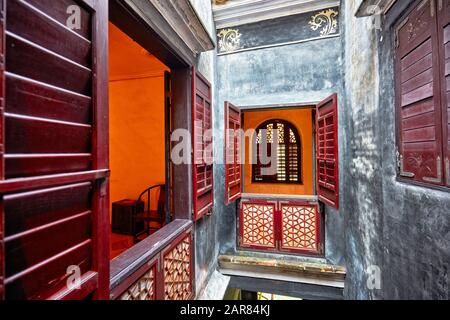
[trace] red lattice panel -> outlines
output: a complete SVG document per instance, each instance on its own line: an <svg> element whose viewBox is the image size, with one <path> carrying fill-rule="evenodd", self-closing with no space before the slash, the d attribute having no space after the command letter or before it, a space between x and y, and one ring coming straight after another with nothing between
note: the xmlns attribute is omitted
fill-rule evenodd
<svg viewBox="0 0 450 320"><path fill-rule="evenodd" d="M275 204L271 203L247 203L243 202L241 212L241 236L242 240L240 244L244 247L265 248L276 248L276 243L274 227L275 223Z"/></svg>
<svg viewBox="0 0 450 320"><path fill-rule="evenodd" d="M286 204L281 204L281 250L296 251L318 252L320 243L318 212L318 207L314 205Z"/></svg>
<svg viewBox="0 0 450 320"><path fill-rule="evenodd" d="M191 281L192 277L191 262L191 235L189 234L174 247L165 254L163 263L164 267L164 292L165 300L186 300L190 298L192 293L192 285Z"/></svg>

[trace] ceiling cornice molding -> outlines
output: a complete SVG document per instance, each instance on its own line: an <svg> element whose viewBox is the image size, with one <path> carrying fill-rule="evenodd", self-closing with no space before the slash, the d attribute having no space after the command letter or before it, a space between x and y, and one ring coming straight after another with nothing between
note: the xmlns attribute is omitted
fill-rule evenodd
<svg viewBox="0 0 450 320"><path fill-rule="evenodd" d="M185 42L188 47L197 54L201 52L209 51L214 49L215 45L213 40L207 29L203 23L195 9L192 5L189 0L147 0L152 3L173 29Z"/></svg>
<svg viewBox="0 0 450 320"><path fill-rule="evenodd" d="M216 28L219 29L272 19L297 14L314 11L339 6L340 2L339 0L279 0L275 1L271 0L234 0L222 5L214 5L213 7L214 19L216 23Z"/></svg>

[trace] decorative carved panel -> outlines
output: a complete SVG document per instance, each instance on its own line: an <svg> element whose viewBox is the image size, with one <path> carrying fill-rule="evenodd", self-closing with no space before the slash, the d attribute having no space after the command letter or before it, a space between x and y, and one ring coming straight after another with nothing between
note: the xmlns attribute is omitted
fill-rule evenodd
<svg viewBox="0 0 450 320"><path fill-rule="evenodd" d="M130 287L119 299L122 300L155 300L156 291L155 284L155 266L149 270L149 271L145 273L143 277Z"/></svg>
<svg viewBox="0 0 450 320"><path fill-rule="evenodd" d="M305 250L318 251L318 236L317 229L318 231L317 217L318 211L316 206L304 205L281 205L281 212L282 248L286 249Z"/></svg>
<svg viewBox="0 0 450 320"><path fill-rule="evenodd" d="M274 227L275 219L275 204L242 203L241 228L242 226L242 246L252 246L272 248L276 247Z"/></svg>
<svg viewBox="0 0 450 320"><path fill-rule="evenodd" d="M192 274L191 265L191 235L189 234L172 249L164 255L163 266L164 264L164 290L165 300L186 300L190 298L192 293L191 272Z"/></svg>

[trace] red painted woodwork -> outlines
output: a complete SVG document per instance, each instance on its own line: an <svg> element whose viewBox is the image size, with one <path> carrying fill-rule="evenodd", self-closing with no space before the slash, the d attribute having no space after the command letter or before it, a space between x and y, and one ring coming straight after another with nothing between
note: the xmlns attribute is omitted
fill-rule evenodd
<svg viewBox="0 0 450 320"><path fill-rule="evenodd" d="M280 250L292 253L311 254L321 254L322 250L320 214L318 204L310 202L287 201L287 202L279 201L279 209L280 239L279 248Z"/></svg>
<svg viewBox="0 0 450 320"><path fill-rule="evenodd" d="M397 27L396 69L397 129L399 178L409 181L444 186L444 179L443 136L442 128L441 91L439 68L439 51L435 0L417 3L407 18Z"/></svg>
<svg viewBox="0 0 450 320"><path fill-rule="evenodd" d="M318 203L310 201L289 201L273 199L261 200L263 199L242 199L241 206L239 224L239 244L242 249L250 249L275 252L312 255L319 255L323 254L323 250L321 234L321 218Z"/></svg>
<svg viewBox="0 0 450 320"><path fill-rule="evenodd" d="M193 203L194 211L194 221L201 219L204 215L211 214L214 199L213 180L213 161L212 128L212 96L210 83L198 72L193 71L192 87L193 89L192 94L193 98L192 105L192 123L193 163L193 189L194 199Z"/></svg>
<svg viewBox="0 0 450 320"><path fill-rule="evenodd" d="M441 87L442 123L444 142L443 140L445 175L445 185L450 188L450 1L447 0L438 2L438 38L440 54L439 53L440 61L440 75L441 79L440 83Z"/></svg>
<svg viewBox="0 0 450 320"><path fill-rule="evenodd" d="M5 95L5 37L6 15L6 0L0 0L0 180L3 180L5 175L4 156L5 151L4 148L4 117ZM0 197L0 300L4 299L5 260L4 247L4 215L3 202Z"/></svg>
<svg viewBox="0 0 450 320"><path fill-rule="evenodd" d="M241 204L240 227L240 246L243 248L251 248L261 250L277 250L276 222L277 202L265 201L258 201L254 200L252 201L242 201Z"/></svg>
<svg viewBox="0 0 450 320"><path fill-rule="evenodd" d="M118 300L188 300L194 298L194 267L193 263L194 255L192 228L191 221L175 220L175 221L159 230L138 245L130 249L126 255L122 255L112 262L112 268L115 269L114 264L124 265L112 272L121 274L121 281L117 283L113 280L114 286L111 291L111 299ZM145 262L136 270L126 270L137 263L136 259L143 259L144 256ZM122 275L126 272L126 276Z"/></svg>
<svg viewBox="0 0 450 320"><path fill-rule="evenodd" d="M337 94L333 94L316 106L316 163L317 185L317 192L320 200L326 204L338 209L339 207L339 180L338 135L338 101Z"/></svg>
<svg viewBox="0 0 450 320"><path fill-rule="evenodd" d="M227 205L237 200L241 197L241 153L242 149L241 142L242 139L241 134L241 112L239 108L226 101L225 103L225 144L224 156L225 164L225 202Z"/></svg>
<svg viewBox="0 0 450 320"><path fill-rule="evenodd" d="M1 261L5 268L0 268L0 297L4 289L5 299L83 299L89 296L99 299L109 299L109 276L108 237L109 229L108 152L108 76L107 72L108 32L108 1L44 0L8 0L6 11L6 36L2 35L3 46L1 52L1 128L0 201L1 215L0 226L4 226L4 230L0 229ZM67 9L71 4L81 7L81 30L70 31L65 24L68 18ZM67 287L70 266L79 266L81 273L81 290ZM4 6L2 6L1 33L4 31Z"/></svg>

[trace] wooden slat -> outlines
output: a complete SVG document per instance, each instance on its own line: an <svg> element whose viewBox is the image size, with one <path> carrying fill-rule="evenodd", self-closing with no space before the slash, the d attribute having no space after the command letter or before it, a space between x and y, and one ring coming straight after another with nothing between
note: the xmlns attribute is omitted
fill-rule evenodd
<svg viewBox="0 0 450 320"><path fill-rule="evenodd" d="M44 228L39 228L15 237L5 237L5 253L8 258L6 261L6 276L11 277L25 270L62 252L68 248L72 247L91 238L91 214L88 212L78 215L72 219L65 219L62 223L52 224Z"/></svg>
<svg viewBox="0 0 450 320"><path fill-rule="evenodd" d="M433 112L429 112L431 113L422 114L418 116L409 118L402 121L402 125L403 130L419 129L420 128L434 126L435 124L435 113Z"/></svg>
<svg viewBox="0 0 450 320"><path fill-rule="evenodd" d="M405 94L410 92L423 86L433 82L433 69L430 68L424 72L415 77L408 81L402 84L402 93Z"/></svg>
<svg viewBox="0 0 450 320"><path fill-rule="evenodd" d="M422 73L427 70L431 68L432 68L432 63L433 63L431 54L430 54L418 61L408 68L402 72L401 78L403 83Z"/></svg>
<svg viewBox="0 0 450 320"><path fill-rule="evenodd" d="M403 137L403 141L404 143L413 142L418 142L435 141L436 139L436 130L435 126L431 126L433 127L429 127L418 129L407 131L403 131L402 135Z"/></svg>
<svg viewBox="0 0 450 320"><path fill-rule="evenodd" d="M12 155L5 155L5 175L7 179L45 175L73 172L87 171L92 169L92 154L40 154L22 155L24 154Z"/></svg>
<svg viewBox="0 0 450 320"><path fill-rule="evenodd" d="M24 0L28 3L37 8L59 22L66 25L69 17L67 11L70 5L78 5L80 9L81 18L80 29L75 29L73 30L88 40L92 39L91 38L91 30L90 13L80 4L82 3L72 0Z"/></svg>
<svg viewBox="0 0 450 320"><path fill-rule="evenodd" d="M6 77L8 99L6 101L6 112L37 117L52 119L84 124L92 124L92 117L91 98L75 94L36 82L30 81L25 78L20 78L16 77L12 74L7 74Z"/></svg>
<svg viewBox="0 0 450 320"><path fill-rule="evenodd" d="M417 116L426 113L431 112L435 110L434 103L433 99L428 99L430 100L422 101L419 103L407 106L407 107L402 108L401 115L402 119L407 119L410 117Z"/></svg>
<svg viewBox="0 0 450 320"><path fill-rule="evenodd" d="M109 170L105 169L100 170L94 170L83 172L70 173L33 177L27 178L11 179L3 181L0 181L0 194L20 192L42 188L46 188L63 185L89 181L93 181L107 178L109 175Z"/></svg>
<svg viewBox="0 0 450 320"><path fill-rule="evenodd" d="M6 220L5 227L5 235L10 236L40 227L41 226L90 210L91 206L90 202L92 191L92 183L86 182L87 183L72 184L54 188L46 189L30 192L8 195L4 197L4 207Z"/></svg>
<svg viewBox="0 0 450 320"><path fill-rule="evenodd" d="M47 121L45 119L33 118L17 117L13 115L8 115L5 122L6 130L5 134L6 138L6 152L10 154L31 153L90 153L91 149L91 128L88 126L71 125L67 123L62 123Z"/></svg>
<svg viewBox="0 0 450 320"><path fill-rule="evenodd" d="M92 264L92 240L86 241L64 251L64 252L26 270L21 273L6 279L6 298L9 300L40 300L49 298L58 292L67 285L67 280L70 275L66 273L69 266L79 266L82 275L90 271Z"/></svg>
<svg viewBox="0 0 450 320"><path fill-rule="evenodd" d="M433 97L434 86L433 83L430 83L425 85L402 96L402 107L403 107L416 102L421 101L428 98Z"/></svg>
<svg viewBox="0 0 450 320"><path fill-rule="evenodd" d="M50 52L21 38L19 38L10 33L7 33L6 42L6 52L8 56L6 63L6 71L38 81L43 82L84 95L90 96L92 87L91 77L92 77L90 69L85 68Z"/></svg>
<svg viewBox="0 0 450 320"><path fill-rule="evenodd" d="M429 39L421 45L416 49L403 58L401 63L402 67L402 71L403 71L420 60L428 55L432 52L432 44L431 39Z"/></svg>
<svg viewBox="0 0 450 320"><path fill-rule="evenodd" d="M91 46L90 42L83 38L63 24L56 22L32 6L18 0L9 0L7 8L8 20L10 21L7 25L7 30L32 42L82 65L89 68L91 65Z"/></svg>

